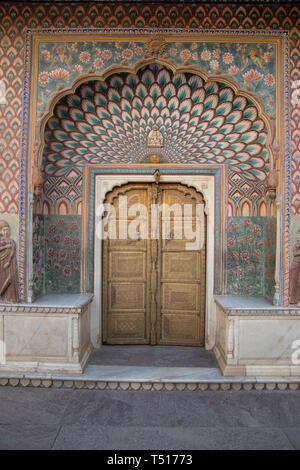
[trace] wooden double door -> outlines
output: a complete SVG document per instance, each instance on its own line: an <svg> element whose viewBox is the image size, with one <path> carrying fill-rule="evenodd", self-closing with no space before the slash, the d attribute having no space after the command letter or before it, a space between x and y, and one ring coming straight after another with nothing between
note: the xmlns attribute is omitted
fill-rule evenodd
<svg viewBox="0 0 300 470"><path fill-rule="evenodd" d="M126 184L108 193L105 202L114 208L115 221L110 213L111 232L118 238L109 237L103 241L103 296L103 342L110 344L204 345L205 287L206 241L206 220L202 195L193 189L180 184ZM201 237L202 242L192 249L187 249L187 243L194 242L190 235L185 233L183 222ZM166 211L158 210L159 206L167 208ZM177 210L168 213L170 206ZM180 225L183 233L180 239ZM137 207L143 207L140 211L136 211ZM120 240L120 227L122 231ZM186 207L190 208L184 212Z"/></svg>

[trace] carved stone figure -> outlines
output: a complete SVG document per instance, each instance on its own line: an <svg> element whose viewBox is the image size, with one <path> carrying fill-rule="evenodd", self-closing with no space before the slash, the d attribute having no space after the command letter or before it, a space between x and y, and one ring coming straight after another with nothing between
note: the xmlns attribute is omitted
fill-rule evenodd
<svg viewBox="0 0 300 470"><path fill-rule="evenodd" d="M163 136L161 132L157 130L151 130L149 133L147 140L147 146L150 147L160 148L163 147Z"/></svg>
<svg viewBox="0 0 300 470"><path fill-rule="evenodd" d="M32 172L32 181L34 189L34 194L37 198L40 197L42 192L43 178L41 170L37 167L33 167Z"/></svg>
<svg viewBox="0 0 300 470"><path fill-rule="evenodd" d="M10 302L15 303L19 302L18 285L18 279L16 259L16 245L14 241L10 237L10 227L8 223L4 220L0 220L0 302Z"/></svg>
<svg viewBox="0 0 300 470"><path fill-rule="evenodd" d="M274 145L273 149L274 153L273 168L271 169L270 170L267 182L267 194L270 198L274 200L276 197L277 188L278 184L278 175L277 164L279 153L279 147Z"/></svg>
<svg viewBox="0 0 300 470"><path fill-rule="evenodd" d="M290 304L297 304L300 300L300 229L298 229L297 234L297 240L293 248L293 259L290 270L289 289L289 300Z"/></svg>

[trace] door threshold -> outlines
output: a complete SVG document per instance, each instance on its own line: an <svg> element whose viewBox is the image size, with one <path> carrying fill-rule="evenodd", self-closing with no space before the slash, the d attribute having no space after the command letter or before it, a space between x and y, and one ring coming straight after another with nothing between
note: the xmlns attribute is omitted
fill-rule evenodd
<svg viewBox="0 0 300 470"><path fill-rule="evenodd" d="M275 390L298 389L300 385L300 377L224 377L218 368L186 367L152 367L118 366L88 365L83 374L79 375L70 374L12 373L0 373L0 386L23 386L49 388L93 389L104 390L161 391L192 391L259 390Z"/></svg>

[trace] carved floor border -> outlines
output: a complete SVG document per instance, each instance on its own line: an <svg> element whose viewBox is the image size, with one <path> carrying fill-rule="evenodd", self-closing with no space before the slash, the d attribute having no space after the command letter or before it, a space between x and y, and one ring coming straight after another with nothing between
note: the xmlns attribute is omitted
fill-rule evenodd
<svg viewBox="0 0 300 470"><path fill-rule="evenodd" d="M107 381L85 380L81 378L75 379L62 378L58 379L43 377L30 378L22 375L22 377L0 377L0 386L45 388L53 388L57 389L61 388L74 389L103 390L143 391L197 391L201 392L208 391L226 391L230 390L237 391L269 391L300 390L300 378L293 380L272 380L272 377L255 379L251 378L238 378L236 381L231 378L223 378L219 381L185 382L159 382L155 381L139 382L128 382L124 381L120 382Z"/></svg>

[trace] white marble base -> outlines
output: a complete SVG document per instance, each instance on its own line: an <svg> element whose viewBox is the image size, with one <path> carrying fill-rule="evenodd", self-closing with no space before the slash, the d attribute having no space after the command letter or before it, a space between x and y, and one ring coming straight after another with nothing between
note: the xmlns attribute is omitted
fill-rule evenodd
<svg viewBox="0 0 300 470"><path fill-rule="evenodd" d="M82 296L78 295L64 295L52 296L48 295L31 304L0 304L0 372L31 372L82 373L86 365L92 349L90 338L90 303L92 299L91 295Z"/></svg>
<svg viewBox="0 0 300 470"><path fill-rule="evenodd" d="M285 308L281 307L275 307L265 299L236 296L216 296L217 314L216 342L213 350L222 372L226 376L278 376L287 377L300 376L300 365L295 362L295 341L300 340L300 309L292 307ZM300 358L300 342L298 358Z"/></svg>
<svg viewBox="0 0 300 470"><path fill-rule="evenodd" d="M181 391L232 390L236 391L243 390L298 390L300 385L300 377L249 377L240 376L230 377L223 376L218 368L149 367L88 365L84 373L80 375L45 373L4 373L0 371L0 386L48 387L61 388L112 390L135 390L147 391L152 390Z"/></svg>

